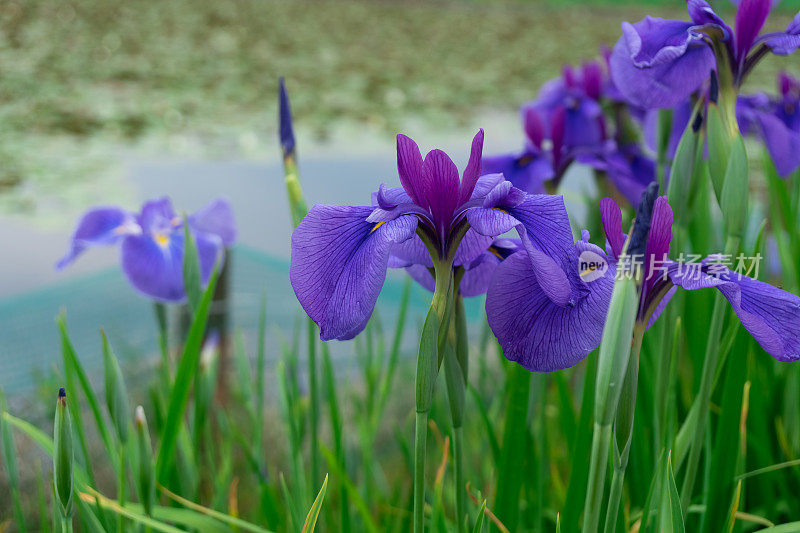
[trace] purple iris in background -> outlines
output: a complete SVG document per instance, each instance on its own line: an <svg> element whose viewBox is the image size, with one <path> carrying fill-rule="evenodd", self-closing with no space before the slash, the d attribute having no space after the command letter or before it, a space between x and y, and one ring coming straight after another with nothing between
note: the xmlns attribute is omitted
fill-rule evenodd
<svg viewBox="0 0 800 533"><path fill-rule="evenodd" d="M574 365L591 352L599 343L620 261L638 261L643 277L637 321L649 327L658 317L678 287L690 290L715 287L727 298L743 325L767 352L780 361L794 361L800 358L800 298L792 294L729 269L720 256L710 256L697 263L676 262L668 259L674 215L664 195L654 201L644 256L629 258L623 253L626 239L622 229L622 217L620 207L610 198L601 199L601 215L608 246L605 251L588 242L588 232L584 231L581 240L574 244L576 262L564 266L580 284L578 291L583 297L568 306L562 306L548 298L541 284L531 272L523 252L514 253L498 267L487 293L486 307L490 326L508 358L533 371L553 371Z"/></svg>
<svg viewBox="0 0 800 533"><path fill-rule="evenodd" d="M743 135L753 135L763 140L779 174L785 177L795 171L800 165L800 81L784 72L778 75L779 96L775 97L762 93L740 96L737 101L736 111L739 127Z"/></svg>
<svg viewBox="0 0 800 533"><path fill-rule="evenodd" d="M121 264L124 273L133 287L146 296L161 302L181 302L186 296L183 275L184 243L184 220L175 211L168 197L147 201L138 214L118 207L99 207L88 210L81 218L72 237L69 251L56 265L59 270L70 264L88 248L95 246L121 244ZM237 231L232 210L226 199L216 199L187 218L189 229L197 245L202 281L207 282L217 262L223 260L225 249L235 243Z"/></svg>
<svg viewBox="0 0 800 533"><path fill-rule="evenodd" d="M578 68L564 67L562 76L543 84L536 100L523 106L521 113L526 142L521 152L485 157L483 163L484 171L501 173L516 186L530 193L555 192L571 164L576 161L605 173L613 184L633 205L637 205L644 188L655 179L655 164L641 151L636 138L630 138L630 118L642 115L643 111L629 106L612 82L600 62L590 61ZM605 104L612 108L617 131L613 138L609 135L604 108Z"/></svg>
<svg viewBox="0 0 800 533"><path fill-rule="evenodd" d="M561 77L545 83L540 90L536 100L524 105L521 110L523 129L527 138L523 152L484 157L483 168L488 173L495 172L504 174L515 186L533 194L544 192L546 182L551 182L556 186L578 153L594 149L602 144L606 137L605 117L599 102L604 86L604 78L601 66L596 62L589 62L576 69L565 65Z"/></svg>
<svg viewBox="0 0 800 533"><path fill-rule="evenodd" d="M497 237L515 228L531 259L532 269L548 288L553 299L564 306L576 298L556 262L567 260L558 248L553 234L570 230L552 221L567 218L563 200L560 196L527 195L497 174L481 175L482 129L473 140L469 160L460 181L458 168L442 150L432 150L423 159L416 143L404 135L397 136L398 171L402 187L392 188L381 185L370 206L314 205L292 235L290 282L305 312L320 326L320 339L350 339L363 330L369 320L389 266L433 269L437 272L449 272L455 267L469 267L489 250Z"/></svg>
<svg viewBox="0 0 800 533"><path fill-rule="evenodd" d="M687 8L690 21L668 20L649 16L634 24L622 22L622 36L617 43L610 58L611 73L617 87L634 104L648 108L670 108L684 101L707 80L712 69L716 69L721 80L728 79L737 89L757 62L770 51L779 55L792 54L800 44L800 12L783 32L759 34L772 8L773 0L742 0L738 2L734 28L729 27L713 10L706 0L687 0Z"/></svg>

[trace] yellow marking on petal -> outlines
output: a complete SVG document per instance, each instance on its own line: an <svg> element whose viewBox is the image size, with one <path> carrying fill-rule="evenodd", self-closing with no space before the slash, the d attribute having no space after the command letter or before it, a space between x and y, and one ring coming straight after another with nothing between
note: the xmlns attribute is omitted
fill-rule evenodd
<svg viewBox="0 0 800 533"><path fill-rule="evenodd" d="M158 245L164 248L166 248L169 244L170 240L168 235L164 234L158 234L154 237Z"/></svg>
<svg viewBox="0 0 800 533"><path fill-rule="evenodd" d="M378 229L379 227L385 223L385 221L382 221L378 223L370 230L370 233L372 233Z"/></svg>
<svg viewBox="0 0 800 533"><path fill-rule="evenodd" d="M509 214L506 210L496 207L491 208L499 211L503 213L508 215Z"/></svg>
<svg viewBox="0 0 800 533"><path fill-rule="evenodd" d="M591 266L579 273L581 274L578 275L582 276L586 275L602 267L599 265L597 266Z"/></svg>
<svg viewBox="0 0 800 533"><path fill-rule="evenodd" d="M488 249L489 253L490 252L501 260L503 260L503 256L501 254L498 249L493 246L490 246Z"/></svg>

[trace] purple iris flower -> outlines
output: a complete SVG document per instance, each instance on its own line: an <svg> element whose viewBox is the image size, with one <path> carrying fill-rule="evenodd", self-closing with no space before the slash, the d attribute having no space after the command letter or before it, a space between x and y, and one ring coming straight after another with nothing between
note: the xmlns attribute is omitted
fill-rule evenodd
<svg viewBox="0 0 800 533"><path fill-rule="evenodd" d="M645 190L656 178L656 165L653 159L644 154L638 144L634 143L618 146L616 141L609 140L600 148L592 152L579 155L577 161L605 173L616 188L628 201L634 207L638 206L640 198Z"/></svg>
<svg viewBox="0 0 800 533"><path fill-rule="evenodd" d="M714 286L726 297L744 326L766 351L780 361L794 361L800 358L800 298L792 294L729 269L720 256L710 256L698 263L675 262L667 258L672 237L672 210L663 195L654 202L644 257L629 259L623 253L626 237L622 229L622 217L620 207L610 198L601 199L601 216L608 244L605 251L588 242L588 232L584 231L581 240L574 244L577 260L566 268L580 281L582 298L570 306L561 306L549 299L542 285L532 273L523 252L516 252L498 266L487 293L486 307L489 324L508 358L533 371L551 371L566 368L579 362L599 344L620 260L633 260L639 263L643 277L637 320L651 327L679 286L690 291Z"/></svg>
<svg viewBox="0 0 800 533"><path fill-rule="evenodd" d="M795 171L800 165L800 81L786 73L781 73L778 78L778 87L781 94L776 98L763 93L740 96L737 101L736 113L740 130L745 135L753 135L762 139L769 152L779 174L785 177Z"/></svg>
<svg viewBox="0 0 800 533"><path fill-rule="evenodd" d="M791 55L800 45L800 12L783 32L759 34L772 8L773 0L742 0L738 2L734 28L729 27L713 10L706 0L686 0L690 21L668 20L649 16L634 24L622 23L622 36L617 43L610 59L611 73L617 86L631 102L646 108L670 108L685 100L707 80L712 69L718 70L721 79L730 77L734 86L738 88L756 63L769 51L779 55Z"/></svg>
<svg viewBox="0 0 800 533"><path fill-rule="evenodd" d="M91 209L84 214L78 223L71 240L70 250L55 266L60 270L69 265L88 248L95 246L121 244L121 264L124 273L133 287L143 294L159 302L180 302L186 297L183 276L184 240L183 218L175 212L168 197L147 201L138 214L118 207L99 207ZM207 282L217 262L223 260L225 249L235 242L237 232L232 210L228 202L223 199L216 199L187 218L190 231L197 245L202 281Z"/></svg>
<svg viewBox="0 0 800 533"><path fill-rule="evenodd" d="M577 297L557 263L571 261L559 247L558 234L569 233L563 199L559 196L527 195L497 174L481 175L482 129L473 140L469 160L460 181L458 168L442 150L433 150L423 159L416 143L404 135L397 136L398 171L402 187L392 188L381 185L370 206L314 205L292 235L290 282L305 312L320 326L320 339L351 339L360 332L369 320L389 266L446 269L472 264L489 249L496 238L515 228L531 260L531 268L547 287L551 298L561 305L567 305Z"/></svg>

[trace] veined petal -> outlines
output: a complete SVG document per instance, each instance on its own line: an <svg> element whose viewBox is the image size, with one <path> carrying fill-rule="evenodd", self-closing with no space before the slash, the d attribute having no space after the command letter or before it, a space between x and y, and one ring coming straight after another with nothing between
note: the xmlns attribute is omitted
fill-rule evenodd
<svg viewBox="0 0 800 533"><path fill-rule="evenodd" d="M620 208L613 199L606 197L600 200L600 205L601 219L605 235L613 253L615 259L619 258L622 252L624 245L624 237L622 227L622 216Z"/></svg>
<svg viewBox="0 0 800 533"><path fill-rule="evenodd" d="M689 290L694 290L711 287L719 289L732 306L742 324L761 346L766 351L776 359L785 362L796 361L800 356L800 298L773 286L733 272L721 265L710 267L708 262L704 261L702 269L687 268L676 263L669 268L669 275L674 284ZM716 269L712 276L710 268Z"/></svg>
<svg viewBox="0 0 800 533"><path fill-rule="evenodd" d="M653 286L657 279L663 276L667 266L667 261L672 235L673 213L666 196L661 196L655 199L651 220L651 224L646 247L646 256L644 260L645 293Z"/></svg>
<svg viewBox="0 0 800 533"><path fill-rule="evenodd" d="M365 221L373 209L369 207L315 205L293 233L290 272L290 281L297 297L305 311L320 326L320 338L324 340L352 338L361 331L370 317L385 277L390 250L394 244L403 242L414 236L418 219L413 215L404 215L383 223L373 224Z"/></svg>
<svg viewBox="0 0 800 533"><path fill-rule="evenodd" d="M225 247L229 247L236 241L237 235L237 229L233 212L229 202L225 199L220 198L213 201L202 208L193 214L188 219L189 225L194 231L199 232L208 233L220 237Z"/></svg>
<svg viewBox="0 0 800 533"><path fill-rule="evenodd" d="M700 38L689 31L693 24L678 21L647 17L636 24L623 23L623 35L615 46L609 61L612 78L616 86L633 104L647 108L666 108L675 106L687 98L708 78L711 70L716 65L712 50Z"/></svg>
<svg viewBox="0 0 800 533"><path fill-rule="evenodd" d="M758 95L741 99L737 103L737 109L740 122L744 127L743 131L755 133L761 137L770 154L772 160L779 174L785 177L789 175L800 166L800 132L791 128L779 115L783 110L778 108L777 113L759 106L751 105Z"/></svg>
<svg viewBox="0 0 800 533"><path fill-rule="evenodd" d="M397 161L399 177L402 185L405 190L414 202L425 209L428 207L425 196L426 189L422 171L423 160L418 146L412 139L400 133L397 137Z"/></svg>
<svg viewBox="0 0 800 533"><path fill-rule="evenodd" d="M133 214L118 207L98 207L88 211L83 215L78 223L71 240L70 249L64 257L57 263L56 268L61 270L71 263L88 247L95 246L116 244L125 235L141 233L141 229L136 222Z"/></svg>
<svg viewBox="0 0 800 533"><path fill-rule="evenodd" d="M473 139L468 163L463 173L460 187L459 200L459 205L467 202L471 197L477 181L481 174L481 163L484 138L484 132L481 128Z"/></svg>
<svg viewBox="0 0 800 533"><path fill-rule="evenodd" d="M430 208L435 227L443 234L448 229L454 213L459 204L459 176L457 167L446 153L438 149L434 149L427 154L422 166L422 171L425 184L425 201Z"/></svg>
<svg viewBox="0 0 800 533"><path fill-rule="evenodd" d="M525 252L517 252L501 263L497 268L487 293L486 309L489 325L503 348L504 355L510 360L515 361L531 371L546 372L567 368L579 362L599 344L612 290L615 269L609 267L604 276L587 284L588 292L571 307L555 305L542 287ZM605 257L598 247L581 241L575 244L575 253L588 250Z"/></svg>
<svg viewBox="0 0 800 533"><path fill-rule="evenodd" d="M482 234L472 228L468 229L457 250L454 259L454 266L467 265L484 253L492 243L495 237Z"/></svg>

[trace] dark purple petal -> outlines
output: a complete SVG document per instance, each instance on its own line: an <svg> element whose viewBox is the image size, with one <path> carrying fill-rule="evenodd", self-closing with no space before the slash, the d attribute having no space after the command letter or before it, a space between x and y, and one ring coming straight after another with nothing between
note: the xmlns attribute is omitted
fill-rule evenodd
<svg viewBox="0 0 800 533"><path fill-rule="evenodd" d="M428 208L425 195L426 189L422 171L423 160L419 149L416 143L412 139L400 133L397 137L397 156L398 172L401 183L404 189L415 203L425 209Z"/></svg>
<svg viewBox="0 0 800 533"><path fill-rule="evenodd" d="M229 247L236 241L237 235L237 231L233 211L228 201L224 199L218 199L213 201L193 214L189 218L189 225L194 231L207 233L219 236L222 240L224 246Z"/></svg>
<svg viewBox="0 0 800 533"><path fill-rule="evenodd" d="M288 156L294 153L295 147L295 138L293 128L291 110L288 95L283 76L279 80L279 125L280 141L284 157Z"/></svg>
<svg viewBox="0 0 800 533"><path fill-rule="evenodd" d="M601 96L603 83L603 72L600 64L596 61L590 61L585 64L583 68L583 79L584 89L587 96L595 100L599 100Z"/></svg>
<svg viewBox="0 0 800 533"><path fill-rule="evenodd" d="M615 268L609 268L603 277L586 284L588 292L571 306L561 306L554 304L540 283L531 263L523 252L516 252L497 267L487 293L486 309L489 325L502 346L504 355L531 371L546 372L568 368L581 360L599 344L613 286ZM592 244L581 242L575 244L575 255L587 249L605 258L603 251Z"/></svg>
<svg viewBox="0 0 800 533"><path fill-rule="evenodd" d="M481 175L481 163L484 138L484 132L481 128L473 139L468 163L464 171L460 187L459 200L459 204L463 204L470 199L478 179Z"/></svg>
<svg viewBox="0 0 800 533"><path fill-rule="evenodd" d="M446 233L456 208L459 204L459 189L460 185L457 167L446 153L438 149L434 149L427 154L423 163L422 169L425 186L425 202L429 206L435 226L442 236Z"/></svg>
<svg viewBox="0 0 800 533"><path fill-rule="evenodd" d="M716 287L730 303L742 324L758 342L762 348L779 361L787 362L796 361L800 356L800 298L792 294L767 284L731 271L725 267L716 265L718 275L709 274L707 268L700 271L675 263L670 267L669 274L674 284L690 291L710 287Z"/></svg>
<svg viewBox="0 0 800 533"><path fill-rule="evenodd" d="M306 312L320 327L320 339L351 339L363 329L371 314L384 281L390 251L394 244L403 242L414 236L418 218L413 215L404 215L383 223L373 224L366 221L373 209L369 207L315 205L293 233L290 272L290 281L297 297Z"/></svg>
<svg viewBox="0 0 800 533"><path fill-rule="evenodd" d="M715 59L712 51L701 38L690 31L692 23L649 17L635 24L623 23L623 35L616 44L609 61L612 77L616 86L633 104L647 108L662 108L673 107L689 97L709 76L710 71L715 65Z"/></svg>
<svg viewBox="0 0 800 533"><path fill-rule="evenodd" d="M136 222L134 215L118 207L98 207L88 211L83 215L78 223L71 240L70 249L61 260L57 263L56 268L61 270L71 263L88 247L95 246L116 244L123 236L130 234L141 233L141 229Z"/></svg>
<svg viewBox="0 0 800 533"><path fill-rule="evenodd" d="M541 149L546 133L546 129L542 118L537 109L531 107L527 107L522 109L524 114L523 125L525 133L532 145L539 149Z"/></svg>
<svg viewBox="0 0 800 533"><path fill-rule="evenodd" d="M620 208L613 199L606 197L600 200L600 205L601 219L606 238L612 250L615 259L619 258L624 246L624 237L622 227L622 216Z"/></svg>
<svg viewBox="0 0 800 533"><path fill-rule="evenodd" d="M740 63L743 62L754 43L756 38L761 30L772 8L772 0L739 0L735 21L735 51L736 57Z"/></svg>
<svg viewBox="0 0 800 533"><path fill-rule="evenodd" d="M663 276L666 268L672 235L673 213L666 196L661 196L655 199L646 249L646 256L644 262L645 294L650 290L658 279Z"/></svg>

